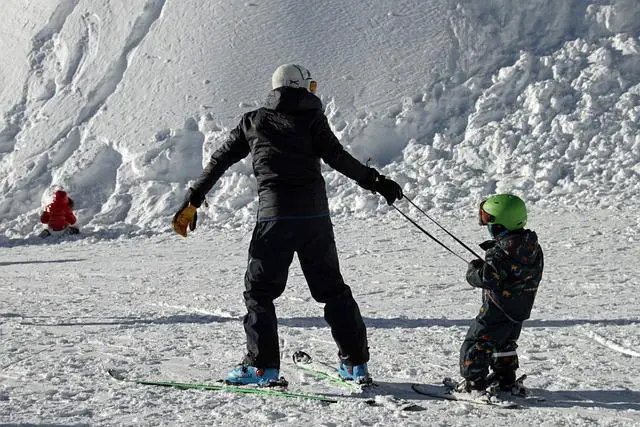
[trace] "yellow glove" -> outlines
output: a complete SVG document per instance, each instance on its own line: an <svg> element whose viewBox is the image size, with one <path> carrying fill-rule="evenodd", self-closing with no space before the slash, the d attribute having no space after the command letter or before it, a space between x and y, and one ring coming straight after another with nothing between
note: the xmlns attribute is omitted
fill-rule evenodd
<svg viewBox="0 0 640 427"><path fill-rule="evenodd" d="M197 218L197 208L189 203L185 203L181 209L176 213L172 221L172 226L175 232L182 236L186 238L187 236L187 226L192 231L196 228Z"/></svg>

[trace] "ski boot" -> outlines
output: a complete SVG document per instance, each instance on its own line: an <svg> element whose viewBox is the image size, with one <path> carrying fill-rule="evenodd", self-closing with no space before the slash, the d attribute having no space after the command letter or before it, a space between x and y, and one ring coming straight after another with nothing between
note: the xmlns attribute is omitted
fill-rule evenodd
<svg viewBox="0 0 640 427"><path fill-rule="evenodd" d="M488 386L487 390L495 394L499 392L505 392L517 397L526 397L528 393L526 388L523 383L524 379L526 379L526 375L523 375L516 379L515 372L501 373L497 373L493 372L487 378Z"/></svg>
<svg viewBox="0 0 640 427"><path fill-rule="evenodd" d="M474 380L464 379L456 384L455 389L456 392L470 392L474 390L481 391L485 391L487 387L487 380L484 378Z"/></svg>
<svg viewBox="0 0 640 427"><path fill-rule="evenodd" d="M445 386L451 387L452 392L460 394L465 393L470 395L473 399L484 400L490 400L491 393L487 389L487 382L485 378L481 378L476 380L463 379L457 383L453 382L453 384L445 382Z"/></svg>
<svg viewBox="0 0 640 427"><path fill-rule="evenodd" d="M224 381L226 384L233 385L253 385L262 387L283 386L287 385L285 379L279 377L279 370L275 368L266 368L264 369L242 364L231 370Z"/></svg>
<svg viewBox="0 0 640 427"><path fill-rule="evenodd" d="M350 364L342 359L338 369L338 375L343 379L348 381L352 381L357 384L364 385L370 385L374 382L369 374L368 368L366 363L354 365Z"/></svg>

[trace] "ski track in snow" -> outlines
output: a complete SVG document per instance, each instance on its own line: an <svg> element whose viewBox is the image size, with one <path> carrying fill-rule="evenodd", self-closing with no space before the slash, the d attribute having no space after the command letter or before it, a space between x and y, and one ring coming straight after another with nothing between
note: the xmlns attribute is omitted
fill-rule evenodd
<svg viewBox="0 0 640 427"><path fill-rule="evenodd" d="M150 0L144 7L143 11L134 23L130 33L126 40L122 51L118 57L108 66L103 78L97 86L87 96L88 102L85 106L81 108L74 124L78 126L85 123L96 114L98 110L116 90L126 71L128 66L128 56L145 38L154 22L160 17L166 0Z"/></svg>
<svg viewBox="0 0 640 427"><path fill-rule="evenodd" d="M600 335L593 331L585 331L584 334L588 337L608 348L619 353L634 357L640 357L640 353L631 349L626 348L618 344L612 340L606 338Z"/></svg>
<svg viewBox="0 0 640 427"><path fill-rule="evenodd" d="M42 71L42 60L50 53L52 37L60 31L64 25L65 21L74 10L80 0L62 0L54 11L48 22L32 39L32 48L28 56L30 66L27 74L27 78L23 86L21 99L12 107L8 111L5 116L6 127L0 131L0 153L7 153L13 151L15 144L15 138L22 131L24 124L28 119L26 112L28 106L29 98L30 80L38 80ZM55 84L51 81L45 84L47 90L37 98L39 101L44 102L54 96L55 92Z"/></svg>

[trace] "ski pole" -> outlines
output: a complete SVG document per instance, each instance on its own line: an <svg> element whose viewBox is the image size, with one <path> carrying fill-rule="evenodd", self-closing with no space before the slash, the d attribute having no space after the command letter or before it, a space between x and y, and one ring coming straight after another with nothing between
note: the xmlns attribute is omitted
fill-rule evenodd
<svg viewBox="0 0 640 427"><path fill-rule="evenodd" d="M475 252L463 242L451 233L425 212L419 207L408 197L404 194L404 198L420 212L444 231L457 242L474 255L479 259L483 259Z"/></svg>
<svg viewBox="0 0 640 427"><path fill-rule="evenodd" d="M429 237L448 251L463 261L468 264L468 261L453 251L443 243L435 237L428 232L402 211L394 205L390 205L397 211L421 231Z"/></svg>

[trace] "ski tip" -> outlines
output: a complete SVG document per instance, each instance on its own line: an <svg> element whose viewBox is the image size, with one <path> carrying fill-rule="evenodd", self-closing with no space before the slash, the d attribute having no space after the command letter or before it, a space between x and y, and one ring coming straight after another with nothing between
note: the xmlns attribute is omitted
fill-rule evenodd
<svg viewBox="0 0 640 427"><path fill-rule="evenodd" d="M409 400L394 397L384 396L377 396L375 397L364 400L364 403L369 406L376 407L385 407L396 410L400 411L413 412L422 411L426 409L426 408Z"/></svg>
<svg viewBox="0 0 640 427"><path fill-rule="evenodd" d="M115 379L123 381L126 380L126 379L123 373L117 371L116 369L112 368L108 368L107 371L108 374Z"/></svg>

